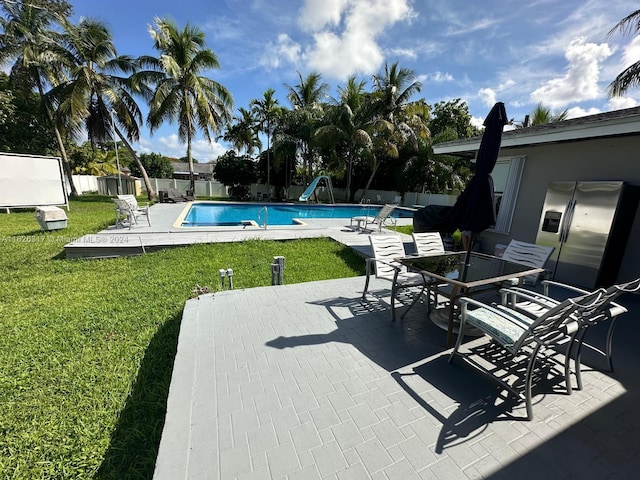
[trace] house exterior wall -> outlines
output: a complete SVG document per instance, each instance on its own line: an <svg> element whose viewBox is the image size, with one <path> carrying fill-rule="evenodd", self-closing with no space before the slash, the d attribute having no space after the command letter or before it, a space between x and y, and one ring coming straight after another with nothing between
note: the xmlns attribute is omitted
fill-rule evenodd
<svg viewBox="0 0 640 480"><path fill-rule="evenodd" d="M634 136L585 140L577 142L502 149L499 157L525 156L526 160L516 203L510 234L487 231L481 236L482 250L488 253L493 253L496 244L506 244L512 239L535 243L548 183L554 181L582 181L619 180L636 185L640 185L640 135ZM625 254L617 281L631 280L640 276L640 242L630 240L627 245ZM640 208L636 215L632 229L630 239L640 239Z"/></svg>

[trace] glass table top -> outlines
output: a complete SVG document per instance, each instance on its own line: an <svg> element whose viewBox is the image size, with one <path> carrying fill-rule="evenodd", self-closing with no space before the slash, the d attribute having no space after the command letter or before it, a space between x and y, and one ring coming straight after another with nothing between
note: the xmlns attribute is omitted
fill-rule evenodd
<svg viewBox="0 0 640 480"><path fill-rule="evenodd" d="M497 257L476 253L470 253L469 264L465 268L464 261L466 252L455 252L441 255L405 257L399 260L402 264L415 271L422 271L441 278L449 280L455 283L468 284L498 280L503 277L508 278L524 276L541 270L526 265L510 262Z"/></svg>

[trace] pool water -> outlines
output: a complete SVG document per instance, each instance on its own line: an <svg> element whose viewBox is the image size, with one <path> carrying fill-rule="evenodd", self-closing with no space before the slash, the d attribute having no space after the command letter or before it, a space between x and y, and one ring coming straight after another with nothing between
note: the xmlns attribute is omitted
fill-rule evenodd
<svg viewBox="0 0 640 480"><path fill-rule="evenodd" d="M206 203L193 203L182 222L182 227L223 226L240 226L251 224L263 225L265 217L264 209L266 206L268 218L268 225L280 226L300 224L306 219L323 218L348 218L365 215L375 216L382 206L328 205L303 205L281 204L232 204ZM397 218L412 217L413 212L400 209L396 209L391 215Z"/></svg>

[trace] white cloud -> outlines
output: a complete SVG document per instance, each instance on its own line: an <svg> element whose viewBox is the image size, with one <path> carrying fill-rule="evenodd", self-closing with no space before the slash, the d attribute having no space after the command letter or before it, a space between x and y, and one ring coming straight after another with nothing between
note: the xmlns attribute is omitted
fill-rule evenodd
<svg viewBox="0 0 640 480"><path fill-rule="evenodd" d="M608 106L610 110L616 110L630 108L634 107L638 105L638 101L630 97L614 97L608 100L607 106Z"/></svg>
<svg viewBox="0 0 640 480"><path fill-rule="evenodd" d="M287 34L279 34L276 42L270 42L267 46L259 62L263 66L268 69L276 69L284 63L296 65L299 64L302 54L302 47L291 39Z"/></svg>
<svg viewBox="0 0 640 480"><path fill-rule="evenodd" d="M437 71L436 73L430 74L425 75L422 81L430 81L436 83L441 83L452 82L455 78L449 73Z"/></svg>
<svg viewBox="0 0 640 480"><path fill-rule="evenodd" d="M389 50L389 53L395 57L403 57L414 60L417 59L418 55L416 51L414 49L398 48L394 48Z"/></svg>
<svg viewBox="0 0 640 480"><path fill-rule="evenodd" d="M343 11L349 0L305 0L304 4L300 12L299 21L300 26L305 30L318 31L328 25L333 26L339 25L341 20Z"/></svg>
<svg viewBox="0 0 640 480"><path fill-rule="evenodd" d="M640 59L640 35L634 38L624 49L623 58L623 68L626 68L635 63Z"/></svg>
<svg viewBox="0 0 640 480"><path fill-rule="evenodd" d="M593 107L588 109L584 109L580 107L573 107L567 110L567 119L575 118L597 114L602 112L600 109Z"/></svg>
<svg viewBox="0 0 640 480"><path fill-rule="evenodd" d="M471 125L472 125L478 128L483 129L484 127L484 123L483 125L484 119L484 118L472 116L470 121Z"/></svg>
<svg viewBox="0 0 640 480"><path fill-rule="evenodd" d="M602 95L598 86L601 63L612 54L608 44L585 43L585 38L581 37L572 41L566 49L565 56L569 64L564 75L547 81L544 85L531 93L531 99L536 102L542 102L545 106L556 107L562 107L574 102L597 99Z"/></svg>
<svg viewBox="0 0 640 480"><path fill-rule="evenodd" d="M493 106L496 102L496 93L493 89L489 88L483 88L479 90L478 94L481 99L485 105L489 106Z"/></svg>
<svg viewBox="0 0 640 480"><path fill-rule="evenodd" d="M409 0L306 0L299 14L298 23L304 33L311 34L312 42L307 45L296 43L286 34L279 35L277 42L269 44L260 63L269 68L275 68L287 63L293 64L306 63L308 69L318 72L330 78L343 80L354 74L372 74L381 67L384 57L378 38L387 29L398 22L411 19L414 14ZM393 52L411 59L417 58L415 51L398 47Z"/></svg>

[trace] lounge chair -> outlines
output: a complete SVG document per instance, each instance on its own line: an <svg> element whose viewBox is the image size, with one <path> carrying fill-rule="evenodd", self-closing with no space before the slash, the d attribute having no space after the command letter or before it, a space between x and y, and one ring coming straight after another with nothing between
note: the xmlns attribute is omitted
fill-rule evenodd
<svg viewBox="0 0 640 480"><path fill-rule="evenodd" d="M367 225L377 225L377 230L380 232L383 226L385 226L389 223L395 227L396 223L396 219L390 215L397 206L392 204L385 204L379 211L375 217L367 216L356 216L351 218L350 223L352 228L355 221L357 225L356 229L360 231L367 230Z"/></svg>
<svg viewBox="0 0 640 480"><path fill-rule="evenodd" d="M149 213L149 205L144 206L140 206L134 195L119 195L113 200L116 204L116 225L122 225L127 222L130 230L133 225L137 225L139 217L146 217L149 226L151 227Z"/></svg>
<svg viewBox="0 0 640 480"><path fill-rule="evenodd" d="M477 369L494 377L499 384L525 402L527 420L533 419L532 402L532 387L534 378L543 380L551 372L550 368L557 363L554 358L558 344L578 332L580 312L603 308L610 303L611 297L602 289L585 295L568 299L547 309L539 316L534 318L511 308L488 305L473 299L465 297L460 299L461 309L461 318L460 331L454 348L449 359L450 363L457 354L463 356L467 362ZM465 354L459 353L465 329L470 326L480 330L491 338L491 342L480 346L474 346Z"/></svg>
<svg viewBox="0 0 640 480"><path fill-rule="evenodd" d="M427 285L425 278L422 274L407 271L407 268L395 261L395 259L406 256L402 239L396 235L388 236L368 236L373 250L373 257L366 259L366 277L364 290L361 299L365 299L370 281L370 277L372 273L372 267L375 268L375 277L387 280L392 282L391 304L392 314L392 320L395 321L395 301L399 291L403 289L420 287L420 291L410 305L409 309L414 305L421 296Z"/></svg>
<svg viewBox="0 0 640 480"><path fill-rule="evenodd" d="M550 247L533 244L515 240L511 240L502 255L502 259L516 263L520 263L537 268L544 268L555 247ZM524 277L523 282L532 285L537 285L540 273ZM517 280L511 280L510 284L518 284Z"/></svg>

